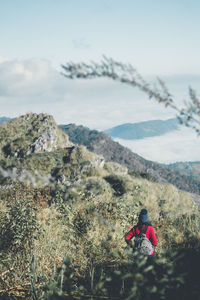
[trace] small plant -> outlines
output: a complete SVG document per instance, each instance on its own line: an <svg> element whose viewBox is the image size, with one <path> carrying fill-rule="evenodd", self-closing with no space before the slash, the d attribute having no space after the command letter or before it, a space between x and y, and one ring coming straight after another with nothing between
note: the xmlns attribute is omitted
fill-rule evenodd
<svg viewBox="0 0 200 300"><path fill-rule="evenodd" d="M124 180L123 177L122 177L115 175L109 175L111 176L107 176L103 178L110 184L114 191L114 193L116 196L120 196L124 194L126 191L126 185Z"/></svg>

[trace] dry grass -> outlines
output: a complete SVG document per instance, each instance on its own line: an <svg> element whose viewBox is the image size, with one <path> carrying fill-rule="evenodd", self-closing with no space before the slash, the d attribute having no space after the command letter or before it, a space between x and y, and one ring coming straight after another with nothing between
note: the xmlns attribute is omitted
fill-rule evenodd
<svg viewBox="0 0 200 300"><path fill-rule="evenodd" d="M47 282L51 275L54 264L60 268L64 257L70 257L71 265L75 272L76 276L84 276L85 273L92 264L99 264L126 259L126 250L127 246L124 240L125 233L137 222L138 214L141 208L145 207L148 209L151 222L155 229L158 240L157 252L159 253L164 249L171 249L184 242L186 235L194 236L199 240L199 220L198 209L188 194L181 192L171 185L163 185L127 175L124 175L120 172L119 178L126 181L126 192L120 196L116 196L110 184L104 180L101 176L94 176L79 180L73 187L71 191L71 195L66 203L59 203L46 207L38 206L37 213L37 224L38 230L33 241L33 246L27 249L24 255L13 257L13 261L8 262L11 268L16 265L15 271L18 277L22 271L20 267L20 262L24 269L29 269L32 254L36 258L37 264L37 278L43 277ZM0 203L0 208L2 212L8 213L8 208L3 200Z"/></svg>
<svg viewBox="0 0 200 300"><path fill-rule="evenodd" d="M66 255L68 247L69 248L68 244L68 240L66 239L64 234L67 230L67 226L62 224L60 221L60 214L54 207L49 208L44 208L38 213L37 220L40 230L35 241L33 249L33 253L36 258L38 262L38 274L44 274L48 277L50 276L53 268L55 262L58 266L61 265L63 259Z"/></svg>
<svg viewBox="0 0 200 300"><path fill-rule="evenodd" d="M143 179L128 177L128 192L121 197L114 197L111 193L108 183L102 181L103 179L92 177L82 181L75 187L79 192L79 200L70 202L66 205L67 209L67 213L63 215L57 211L56 207L45 208L40 211L38 215L38 223L41 231L34 245L34 253L38 260L38 267L39 273L50 275L54 262L59 266L66 255L70 257L74 265L76 265L78 272L84 272L87 268L91 261L100 263L114 259L115 255L115 251L119 251L123 256L126 246L124 239L124 235L134 224L137 220L139 210L143 207L147 208L159 241L158 248L158 252L166 248L172 248L175 243L182 243L185 237L185 232L186 226L190 232L198 237L197 228L190 216L197 215L197 208L193 201L188 194L181 192L171 185L160 185ZM98 188L96 194L92 194L86 197L84 187L88 190L88 183L94 188L98 181L104 192L98 195Z"/></svg>

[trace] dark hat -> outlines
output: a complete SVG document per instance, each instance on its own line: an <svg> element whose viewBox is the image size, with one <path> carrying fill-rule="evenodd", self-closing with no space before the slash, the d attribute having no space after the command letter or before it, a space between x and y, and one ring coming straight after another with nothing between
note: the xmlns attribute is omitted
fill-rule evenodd
<svg viewBox="0 0 200 300"><path fill-rule="evenodd" d="M149 221L149 218L148 213L146 209L142 209L139 215L139 221L144 223Z"/></svg>

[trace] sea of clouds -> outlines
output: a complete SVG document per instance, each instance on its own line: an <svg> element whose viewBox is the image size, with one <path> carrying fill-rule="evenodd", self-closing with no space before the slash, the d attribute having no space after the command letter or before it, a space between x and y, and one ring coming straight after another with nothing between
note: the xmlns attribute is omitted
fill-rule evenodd
<svg viewBox="0 0 200 300"><path fill-rule="evenodd" d="M181 125L179 130L175 130L169 133L165 134L161 136L151 137L143 139L137 140L125 140L116 138L114 140L127 147L133 151L146 159L162 163L168 164L176 162L193 161L200 161L200 151L199 153L200 145L200 137L191 129L185 127Z"/></svg>

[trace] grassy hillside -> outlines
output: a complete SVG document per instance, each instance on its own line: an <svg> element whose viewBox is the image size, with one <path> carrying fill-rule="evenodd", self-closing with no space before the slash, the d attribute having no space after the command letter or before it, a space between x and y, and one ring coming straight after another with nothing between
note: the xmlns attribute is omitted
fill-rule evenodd
<svg viewBox="0 0 200 300"><path fill-rule="evenodd" d="M170 185L162 185L124 174L125 170L107 163L102 175L96 176L89 176L76 182L69 188L61 185L54 190L34 189L27 189L16 187L16 194L13 189L1 190L1 234L0 238L1 252L1 278L6 279L1 286L1 290L8 290L15 291L16 287L25 290L27 300L31 287L31 278L35 276L35 287L37 295L44 295L40 287L46 285L52 276L54 265L56 269L54 283L55 287L49 285L48 296L53 292L58 295L55 288L60 285L59 270L65 258L69 259L63 283L64 294L73 292L78 295L96 293L103 296L104 294L98 285L101 280L99 273L101 269L108 276L107 272L116 271L122 266L127 266L129 259L137 266L133 268L138 268L138 257L133 257L128 251L124 238L125 233L137 222L138 213L143 206L147 208L159 242L157 249L160 259L157 264L157 268L164 268L162 251L179 250L185 248L193 249L199 245L199 217L198 210L189 196ZM170 261L174 264L175 257L170 259L168 253L168 263L171 269ZM160 277L173 276L167 275L163 269ZM109 286L107 293L116 296L116 292L111 292ZM114 273L111 278L115 281ZM136 288L140 290L141 284ZM71 284L70 289L66 284ZM124 280L120 280L120 286Z"/></svg>
<svg viewBox="0 0 200 300"><path fill-rule="evenodd" d="M190 261L189 265L198 269L198 260L191 262L191 257L198 257L200 220L198 208L189 195L168 184L161 184L129 174L128 169L124 166L111 162L105 162L103 157L88 151L84 146L76 146L68 143L68 139L58 129L52 118L48 118L55 130L49 130L54 136L48 136L48 142L57 140L51 147L51 151L47 142L47 149L42 151L27 153L38 138L45 131L44 116L32 114L24 116L9 124L3 130L5 137L1 141L2 148L10 142L14 150L6 153L1 149L1 158L4 163L4 169L1 173L0 206L1 223L0 230L0 294L3 299L100 299L104 297L108 299L141 299L141 295L147 299L169 299L169 295L176 293L183 299L182 295L195 295L198 289L195 279L187 285L188 293L184 288L184 282L194 275L198 278L194 269L192 275L184 261ZM154 266L147 266L145 258L134 254L124 241L124 235L137 221L139 210L144 207L148 209L151 221L159 241L157 249L158 259ZM12 154L16 152L15 135L12 136L13 128L25 133L26 121L29 125L28 129L36 135L35 140L26 135L23 144L18 144L18 148L23 149L23 156ZM59 135L55 140L54 131ZM12 168L17 168L16 172L11 172ZM192 251L193 255L188 255L188 251ZM18 134L18 138L22 138L22 134ZM9 164L10 170L6 169Z"/></svg>

